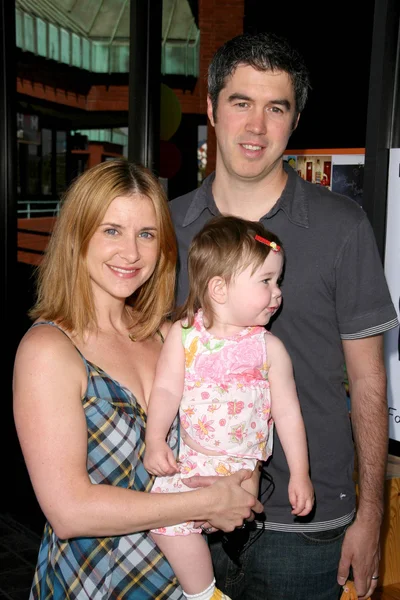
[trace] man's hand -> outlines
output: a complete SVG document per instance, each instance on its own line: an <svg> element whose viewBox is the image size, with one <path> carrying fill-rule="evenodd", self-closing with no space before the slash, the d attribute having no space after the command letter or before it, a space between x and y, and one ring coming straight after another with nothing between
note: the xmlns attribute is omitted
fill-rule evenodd
<svg viewBox="0 0 400 600"><path fill-rule="evenodd" d="M379 575L380 548L379 545L380 523L378 519L376 523L370 520L366 521L356 518L353 524L347 529L342 546L341 558L339 563L337 580L339 585L343 586L349 575L350 567L352 567L354 582L357 592L359 600L367 600L375 590L379 580L371 578Z"/></svg>

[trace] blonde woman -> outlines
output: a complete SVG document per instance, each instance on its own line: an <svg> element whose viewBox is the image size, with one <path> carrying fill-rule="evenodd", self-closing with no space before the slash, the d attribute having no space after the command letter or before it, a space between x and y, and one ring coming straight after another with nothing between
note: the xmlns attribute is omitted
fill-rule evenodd
<svg viewBox="0 0 400 600"><path fill-rule="evenodd" d="M147 530L191 519L229 532L250 516L252 510L261 511L261 504L240 486L252 474L245 470L204 489L186 494L149 494L153 481L142 465L147 405L158 359L168 328L167 318L173 303L176 255L175 239L165 196L160 185L147 169L124 160L116 160L96 166L79 177L66 193L63 207L38 274L37 302L30 312L34 322L21 341L16 355L14 378L14 415L18 435L35 494L47 520L41 545L30 598L151 599L182 599L182 592L167 561L154 544ZM171 445L176 438L172 428Z"/></svg>

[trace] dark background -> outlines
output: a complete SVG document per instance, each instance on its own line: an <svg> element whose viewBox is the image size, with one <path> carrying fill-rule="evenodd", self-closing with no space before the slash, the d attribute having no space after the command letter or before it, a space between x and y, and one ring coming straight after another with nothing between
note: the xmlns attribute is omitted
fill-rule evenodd
<svg viewBox="0 0 400 600"><path fill-rule="evenodd" d="M329 3L323 2L291 2L263 0L245 0L244 32L271 31L287 38L299 51L303 56L310 72L312 89L305 109L301 117L298 128L293 134L288 147L293 149L316 148L365 148L365 142L374 6L374 0L340 0Z"/></svg>

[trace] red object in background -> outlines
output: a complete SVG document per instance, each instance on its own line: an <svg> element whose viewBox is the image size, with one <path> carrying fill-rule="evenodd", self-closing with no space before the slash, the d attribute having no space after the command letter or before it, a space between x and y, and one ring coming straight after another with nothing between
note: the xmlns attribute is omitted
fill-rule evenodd
<svg viewBox="0 0 400 600"><path fill-rule="evenodd" d="M328 183L326 184L329 185L330 185L331 181L331 161L324 161L324 164L323 171L327 178Z"/></svg>
<svg viewBox="0 0 400 600"><path fill-rule="evenodd" d="M312 182L313 168L313 164L311 161L307 161L306 166L306 179L308 182Z"/></svg>
<svg viewBox="0 0 400 600"><path fill-rule="evenodd" d="M323 186L329 186L329 182L326 174L324 173L322 177L322 179L320 183Z"/></svg>
<svg viewBox="0 0 400 600"><path fill-rule="evenodd" d="M160 140L160 176L168 179L172 178L179 170L181 166L182 162L182 156L180 151L176 145L172 142Z"/></svg>

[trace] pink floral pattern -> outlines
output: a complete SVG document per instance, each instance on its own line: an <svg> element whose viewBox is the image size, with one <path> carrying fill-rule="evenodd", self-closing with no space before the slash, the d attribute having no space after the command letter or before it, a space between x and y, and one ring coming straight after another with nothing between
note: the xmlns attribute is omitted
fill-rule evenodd
<svg viewBox="0 0 400 600"><path fill-rule="evenodd" d="M241 401L231 401L227 403L228 411L228 415L236 415L240 414L245 407L244 403Z"/></svg>
<svg viewBox="0 0 400 600"><path fill-rule="evenodd" d="M211 335L203 326L202 311L198 311L192 328L182 328L182 338L186 355L191 360L186 360L185 383L180 409L181 433L179 459L180 473L167 477L156 477L152 492L165 493L191 491L182 481L196 474L226 476L242 468L254 469L258 460L266 460L272 452L272 437L273 423L270 410L271 405L265 339L265 329L261 327L247 328L232 338L221 339ZM183 523L154 531L166 535L185 535L202 532L191 523ZM205 453L198 452L187 445L188 437Z"/></svg>
<svg viewBox="0 0 400 600"><path fill-rule="evenodd" d="M183 329L182 339L185 350L196 346L196 352L185 373L185 387L180 409L181 421L185 433L201 446L210 451L223 448L229 456L254 457L265 461L272 452L272 430L273 424L270 412L270 393L268 379L268 368L265 339L265 329L261 327L245 328L238 334L230 338L218 338L209 333L204 327L201 309L196 315L193 327ZM267 441L264 445L260 446L260 440Z"/></svg>
<svg viewBox="0 0 400 600"><path fill-rule="evenodd" d="M209 437L211 433L216 430L212 427L213 421L207 421L206 415L203 415L199 420L198 418L197 424L194 424L193 427L196 432L198 439L203 440Z"/></svg>

